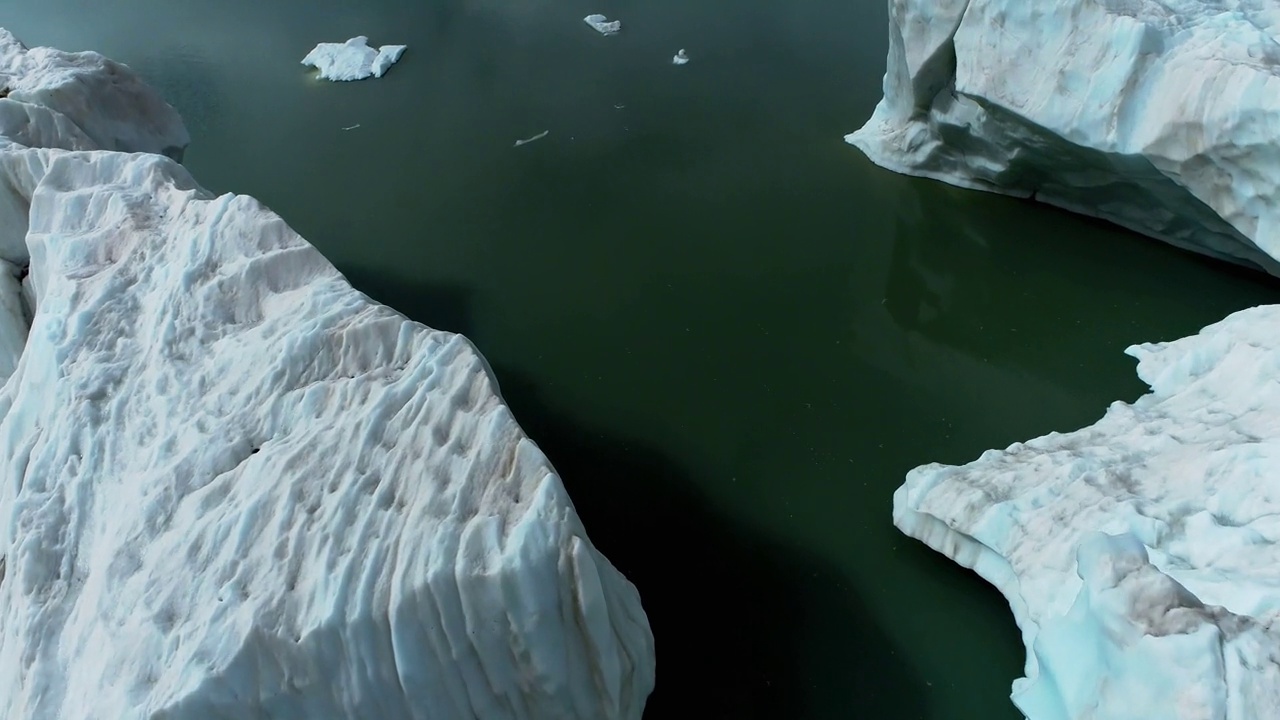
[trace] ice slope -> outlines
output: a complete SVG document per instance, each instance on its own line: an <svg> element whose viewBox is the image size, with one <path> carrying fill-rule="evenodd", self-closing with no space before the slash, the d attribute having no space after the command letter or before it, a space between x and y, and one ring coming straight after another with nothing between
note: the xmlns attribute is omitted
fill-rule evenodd
<svg viewBox="0 0 1280 720"><path fill-rule="evenodd" d="M983 576L1008 598L1028 651L1026 676L1014 684L1013 700L1031 720L1250 720L1280 716L1280 478L1280 305L1241 311L1193 336L1172 342L1131 347L1141 377L1152 390L1133 404L1114 403L1098 423L1075 432L1049 435L985 454L965 467L930 465L913 470L894 497L894 521L900 529Z"/></svg>
<svg viewBox="0 0 1280 720"><path fill-rule="evenodd" d="M352 81L365 79L371 77L382 77L388 69L400 59L407 47L406 45L384 45L377 49L368 46L368 37L358 36L350 39L343 43L320 43L301 61L303 65L311 66L318 69L320 78L332 81Z"/></svg>
<svg viewBox="0 0 1280 720"><path fill-rule="evenodd" d="M969 187L1028 197L1105 219L1186 248L1280 272L1280 144L1280 5L1268 0L891 0L885 95L867 124L845 138L885 168Z"/></svg>
<svg viewBox="0 0 1280 720"><path fill-rule="evenodd" d="M465 338L418 325L354 290L314 248L252 197L208 194L174 161L155 154L20 147L39 138L52 147L99 143L89 128L116 127L115 145L161 149L184 132L172 109L121 100L144 86L124 68L93 56L33 50L26 55L62 58L21 76L34 91L11 116L33 118L33 129L0 149L0 348L27 337L12 374L0 390L0 717L41 719L384 718L567 720L638 718L654 680L654 643L635 588L593 548L555 470L514 421L483 358ZM56 137L71 117L39 103L49 97L75 108L118 108L110 124L88 116L72 123L83 132ZM20 290L13 272L29 262L22 316L34 309L30 332L9 308ZM65 73L79 79L61 92L47 89Z"/></svg>

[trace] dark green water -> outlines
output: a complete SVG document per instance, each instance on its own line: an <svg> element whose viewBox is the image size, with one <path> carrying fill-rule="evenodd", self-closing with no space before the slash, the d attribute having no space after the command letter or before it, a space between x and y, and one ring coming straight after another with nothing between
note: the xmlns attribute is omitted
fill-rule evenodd
<svg viewBox="0 0 1280 720"><path fill-rule="evenodd" d="M595 541L640 588L657 640L659 682L645 718L1002 720L1019 717L1006 696L1022 665L1022 649L1005 602L981 581L898 534L890 524L890 496L910 467L930 461L965 462L990 447L1091 423L1112 400L1136 398L1143 390L1122 350L1132 342L1178 338L1245 306L1280 301L1280 285L1087 220L1019 201L962 191L881 171L842 142L878 101L886 47L884 2L409 0L291 2L164 0L0 0L0 20L30 43L99 51L136 66L182 110L194 137L186 163L210 189L254 194L281 214L365 291L426 324L467 333L490 359L516 415L561 471ZM350 84L315 83L297 62L316 43L356 36L411 45L402 62L381 80ZM622 19L622 35L601 38L580 21L590 11ZM682 46L694 60L682 69L668 63ZM545 130L549 137L515 150L512 142Z"/></svg>

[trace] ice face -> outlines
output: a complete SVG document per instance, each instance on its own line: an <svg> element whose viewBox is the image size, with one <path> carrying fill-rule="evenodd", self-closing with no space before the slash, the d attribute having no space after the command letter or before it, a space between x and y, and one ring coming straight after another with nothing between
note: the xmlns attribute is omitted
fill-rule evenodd
<svg viewBox="0 0 1280 720"><path fill-rule="evenodd" d="M279 217L248 196L212 196L173 160L154 153L185 134L171 108L127 100L145 89L126 69L89 54L78 68L83 102L73 103L32 70L20 78L33 100L1 99L11 116L32 118L0 148L0 371L13 364L0 399L0 717L93 718L523 718L638 719L654 681L654 642L636 590L592 545L556 472L504 406L485 360L464 337L423 327L354 290L326 260ZM134 154L97 149L102 138L153 151ZM38 57L62 57L54 51L20 50Z"/></svg>
<svg viewBox="0 0 1280 720"><path fill-rule="evenodd" d="M1273 129L1280 120L1279 5L1265 0L1109 0L1101 3L1082 0L904 0L890 3L890 47L883 99L866 125L846 138L884 168L964 186L1035 199L1098 217L1196 251L1280 273L1280 152Z"/></svg>

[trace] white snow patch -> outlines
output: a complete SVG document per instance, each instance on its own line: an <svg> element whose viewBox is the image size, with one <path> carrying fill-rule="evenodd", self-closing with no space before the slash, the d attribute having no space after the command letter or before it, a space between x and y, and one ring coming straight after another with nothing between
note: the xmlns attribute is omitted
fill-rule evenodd
<svg viewBox="0 0 1280 720"><path fill-rule="evenodd" d="M320 43L301 61L303 65L318 68L320 78L332 81L352 81L375 77L382 77L389 68L400 59L407 47L406 45L385 45L375 49L368 45L368 37L358 36L350 39L343 43Z"/></svg>
<svg viewBox="0 0 1280 720"><path fill-rule="evenodd" d="M1152 392L1132 404L1114 403L1095 425L1067 434L1056 433L991 452L962 467L930 465L914 469L894 497L894 522L899 528L982 575L1008 598L1028 651L1026 677L1014 684L1014 701L1030 720L1248 720L1280 714L1280 518L1280 305L1241 311L1187 339L1129 348Z"/></svg>

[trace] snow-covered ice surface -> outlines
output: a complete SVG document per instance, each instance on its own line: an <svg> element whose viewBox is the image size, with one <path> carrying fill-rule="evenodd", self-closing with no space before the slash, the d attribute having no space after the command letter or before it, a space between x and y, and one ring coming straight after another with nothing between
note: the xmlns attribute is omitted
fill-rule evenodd
<svg viewBox="0 0 1280 720"><path fill-rule="evenodd" d="M423 327L357 292L312 246L251 197L208 194L173 160L154 154L48 148L106 144L125 150L165 148L186 135L171 108L134 100L152 97L128 70L93 56L19 50L6 33L4 68L22 68L23 98L0 99L6 118L28 116L35 124L0 147L0 365L17 359L0 401L0 718L288 718L575 719L638 718L654 680L654 644L636 590L593 548L557 474L512 418L483 358L464 337ZM24 318L35 309L20 359L4 355L27 331ZM97 106L116 113L109 121L74 111ZM12 53L59 61L24 65ZM31 274L20 284L14 273L29 261Z"/></svg>
<svg viewBox="0 0 1280 720"><path fill-rule="evenodd" d="M883 98L869 122L846 138L885 168L969 187L1028 197L1110 221L1190 249L1280 272L1280 144L1276 143L1280 107L1280 5L1270 0L895 0L890 3L890 44Z"/></svg>
<svg viewBox="0 0 1280 720"><path fill-rule="evenodd" d="M983 576L1007 597L1028 649L1026 677L1014 683L1013 699L1030 720L1252 720L1280 716L1280 488L1280 305L1241 311L1189 338L1129 348L1152 391L1132 404L1114 403L1096 424L1068 434L1055 433L984 455L964 467L930 465L915 469L894 496L894 521L900 529Z"/></svg>
<svg viewBox="0 0 1280 720"><path fill-rule="evenodd" d="M375 77L382 77L389 68L400 59L407 47L406 45L385 45L375 49L368 46L368 37L358 36L350 39L343 43L320 43L307 54L301 62L305 65L318 68L320 78L335 81L352 81Z"/></svg>
<svg viewBox="0 0 1280 720"><path fill-rule="evenodd" d="M584 22L604 35L610 35L619 32L621 28L621 21L609 21L603 14L592 14L584 17Z"/></svg>

